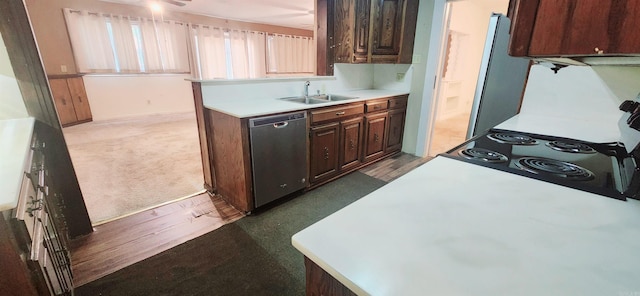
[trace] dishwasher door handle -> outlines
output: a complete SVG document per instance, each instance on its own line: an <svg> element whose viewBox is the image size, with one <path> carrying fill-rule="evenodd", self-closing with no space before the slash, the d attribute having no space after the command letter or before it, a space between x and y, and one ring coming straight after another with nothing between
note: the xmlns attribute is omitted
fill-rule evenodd
<svg viewBox="0 0 640 296"><path fill-rule="evenodd" d="M273 124L274 128L283 128L287 126L288 124L288 122L278 122L280 123L275 123Z"/></svg>

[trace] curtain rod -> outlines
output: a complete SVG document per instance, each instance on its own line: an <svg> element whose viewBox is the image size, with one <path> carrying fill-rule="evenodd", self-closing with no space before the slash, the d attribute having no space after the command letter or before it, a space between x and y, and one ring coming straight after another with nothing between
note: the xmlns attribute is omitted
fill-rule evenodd
<svg viewBox="0 0 640 296"><path fill-rule="evenodd" d="M137 20L141 20L143 19L149 21L161 22L168 23L173 22L177 24L188 26L190 24L181 21L156 19L145 17L139 16L119 15L117 14L103 13L87 11L83 11L90 15L102 16L107 17L117 17L130 19ZM67 10L71 13L77 13L81 14L83 12L82 10L72 9L67 8Z"/></svg>

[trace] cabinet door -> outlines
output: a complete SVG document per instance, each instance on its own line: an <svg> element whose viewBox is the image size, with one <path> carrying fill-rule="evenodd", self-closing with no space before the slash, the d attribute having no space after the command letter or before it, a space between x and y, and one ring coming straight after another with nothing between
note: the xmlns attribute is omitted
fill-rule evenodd
<svg viewBox="0 0 640 296"><path fill-rule="evenodd" d="M385 130L387 122L387 112L377 114L365 116L365 131L364 162L370 161L379 157L384 153L385 141Z"/></svg>
<svg viewBox="0 0 640 296"><path fill-rule="evenodd" d="M404 0L378 0L373 2L371 14L373 12L372 24L373 28L372 55L398 55L400 48L401 36L403 20L403 14Z"/></svg>
<svg viewBox="0 0 640 296"><path fill-rule="evenodd" d="M640 1L634 0L606 1L551 0L537 0L538 4L533 26L528 54L530 56L577 56L606 54L635 54L640 53ZM531 1L520 0L520 5L524 5ZM527 13L522 8L518 13ZM518 26L525 25L517 22Z"/></svg>
<svg viewBox="0 0 640 296"><path fill-rule="evenodd" d="M72 78L68 78L67 81L68 86L70 95L72 100L76 116L78 121L92 121L92 116L91 111L83 82L82 77L74 77Z"/></svg>
<svg viewBox="0 0 640 296"><path fill-rule="evenodd" d="M362 123L363 119L361 118L355 118L353 119L344 121L340 123L341 142L340 161L341 170L344 171L356 166L360 164L361 146Z"/></svg>
<svg viewBox="0 0 640 296"><path fill-rule="evenodd" d="M355 15L355 7L352 0L335 0L334 2L333 39L334 45L329 45L334 47L335 63L351 63L353 52L353 43Z"/></svg>
<svg viewBox="0 0 640 296"><path fill-rule="evenodd" d="M339 145L339 122L311 128L311 138L310 143L311 147L310 162L310 182L313 183L333 176L338 173L339 159L338 155Z"/></svg>
<svg viewBox="0 0 640 296"><path fill-rule="evenodd" d="M386 152L389 153L397 151L401 149L402 145L403 132L404 128L405 114L405 110L393 110L388 112L388 121L389 119L388 130Z"/></svg>
<svg viewBox="0 0 640 296"><path fill-rule="evenodd" d="M70 92L69 91L66 79L51 79L49 82L59 119L62 125L73 123L77 121L77 119Z"/></svg>
<svg viewBox="0 0 640 296"><path fill-rule="evenodd" d="M356 10L355 11L355 38L354 36L355 43L353 47L354 53L353 63L366 63L368 60L369 47L370 15L371 1L367 0L356 0L355 3Z"/></svg>

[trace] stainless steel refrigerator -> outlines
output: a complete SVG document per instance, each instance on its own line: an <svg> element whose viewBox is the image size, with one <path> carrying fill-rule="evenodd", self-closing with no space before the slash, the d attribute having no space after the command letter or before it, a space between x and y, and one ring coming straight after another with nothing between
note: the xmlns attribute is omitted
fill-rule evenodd
<svg viewBox="0 0 640 296"><path fill-rule="evenodd" d="M501 14L492 14L490 21L475 94L467 134L467 139L491 128L517 114L521 104L521 100L529 70L530 61L525 58L510 57L507 53L509 38L510 19Z"/></svg>

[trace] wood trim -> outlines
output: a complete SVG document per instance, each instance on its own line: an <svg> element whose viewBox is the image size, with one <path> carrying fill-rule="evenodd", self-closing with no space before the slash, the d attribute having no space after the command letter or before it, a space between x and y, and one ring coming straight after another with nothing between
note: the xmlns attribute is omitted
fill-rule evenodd
<svg viewBox="0 0 640 296"><path fill-rule="evenodd" d="M511 37L509 41L509 49L508 54L512 56L519 57L528 56L532 36L537 12L539 4L539 0L512 0L509 4L509 17L511 20Z"/></svg>
<svg viewBox="0 0 640 296"><path fill-rule="evenodd" d="M217 172L215 176L216 190L224 199L237 209L241 211L248 212L254 209L254 203L252 191L252 183L249 138L248 124L247 119L241 119L213 110L208 110L209 115L209 119L206 124L211 128L211 136L208 143L212 146L213 162Z"/></svg>
<svg viewBox="0 0 640 296"><path fill-rule="evenodd" d="M328 20L329 16L328 9L328 0L317 0L316 15L317 24L316 37L316 46L317 50L316 54L317 58L316 65L316 74L319 76L326 76L333 75L333 71L329 71L329 65L333 63L330 61L328 49L329 48L328 41L330 35L329 33Z"/></svg>
<svg viewBox="0 0 640 296"><path fill-rule="evenodd" d="M357 295L345 286L320 267L307 257L304 255L304 261L306 269L306 296L313 296L328 295L337 296L353 296Z"/></svg>
<svg viewBox="0 0 640 296"><path fill-rule="evenodd" d="M211 164L212 162L212 147L207 139L212 138L211 132L206 123L209 122L208 112L205 112L205 106L204 108L200 82L192 82L192 89L194 97L194 101L198 131L204 179L204 188L210 192L215 191L215 170Z"/></svg>
<svg viewBox="0 0 640 296"><path fill-rule="evenodd" d="M82 77L85 75L83 74L54 74L52 75L47 75L47 78L50 79L60 79L75 78Z"/></svg>
<svg viewBox="0 0 640 296"><path fill-rule="evenodd" d="M28 113L37 120L44 122L48 125L57 129L61 129L43 66L30 23L23 1L0 1L0 33L4 42L24 103Z"/></svg>

